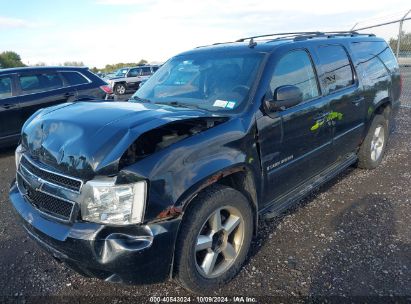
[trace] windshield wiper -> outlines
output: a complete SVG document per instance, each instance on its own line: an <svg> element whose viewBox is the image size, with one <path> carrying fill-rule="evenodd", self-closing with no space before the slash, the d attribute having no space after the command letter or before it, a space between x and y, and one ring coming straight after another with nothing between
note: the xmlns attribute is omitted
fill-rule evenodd
<svg viewBox="0 0 411 304"><path fill-rule="evenodd" d="M176 101L171 101L169 102L155 102L155 104L166 105L175 107L179 107L190 108L199 109L199 107L193 104L189 104L183 103Z"/></svg>
<svg viewBox="0 0 411 304"><path fill-rule="evenodd" d="M138 97L139 96L133 96L129 99L132 100L133 100L146 103L151 103L151 100Z"/></svg>

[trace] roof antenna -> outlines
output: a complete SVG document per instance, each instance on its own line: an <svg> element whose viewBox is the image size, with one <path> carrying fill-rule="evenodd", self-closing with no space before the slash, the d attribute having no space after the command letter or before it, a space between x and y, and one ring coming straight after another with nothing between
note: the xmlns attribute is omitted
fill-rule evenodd
<svg viewBox="0 0 411 304"><path fill-rule="evenodd" d="M254 40L254 38L251 38L249 42L249 48L255 48L253 47L257 46L257 44Z"/></svg>

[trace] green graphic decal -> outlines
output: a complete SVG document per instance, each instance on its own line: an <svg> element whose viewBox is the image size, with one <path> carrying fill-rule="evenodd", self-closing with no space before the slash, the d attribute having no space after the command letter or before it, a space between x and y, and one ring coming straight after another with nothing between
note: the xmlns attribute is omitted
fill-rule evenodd
<svg viewBox="0 0 411 304"><path fill-rule="evenodd" d="M317 120L315 124L312 126L310 130L313 131L317 130L319 128L323 125L325 121L323 120Z"/></svg>
<svg viewBox="0 0 411 304"><path fill-rule="evenodd" d="M324 118L317 120L315 124L309 129L312 131L314 131L318 129L322 126L327 122L335 120L342 120L343 118L343 114L339 112L333 112L335 111L328 113Z"/></svg>

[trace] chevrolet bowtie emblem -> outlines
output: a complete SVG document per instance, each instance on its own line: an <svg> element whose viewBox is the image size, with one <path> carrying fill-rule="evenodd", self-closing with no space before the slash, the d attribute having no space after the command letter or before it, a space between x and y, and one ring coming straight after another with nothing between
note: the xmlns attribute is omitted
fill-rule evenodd
<svg viewBox="0 0 411 304"><path fill-rule="evenodd" d="M36 185L35 190L37 191L41 191L43 186L45 182L45 181L40 178L39 179L38 177L37 182L40 184Z"/></svg>

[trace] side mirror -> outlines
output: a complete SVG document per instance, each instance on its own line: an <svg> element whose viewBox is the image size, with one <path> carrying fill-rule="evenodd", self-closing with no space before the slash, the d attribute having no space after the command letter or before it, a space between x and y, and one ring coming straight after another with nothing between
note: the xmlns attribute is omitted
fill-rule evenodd
<svg viewBox="0 0 411 304"><path fill-rule="evenodd" d="M291 85L285 85L277 88L274 92L273 99L266 100L265 103L266 107L269 112L278 111L284 110L290 107L294 106L298 104L303 100L301 91L298 87Z"/></svg>

